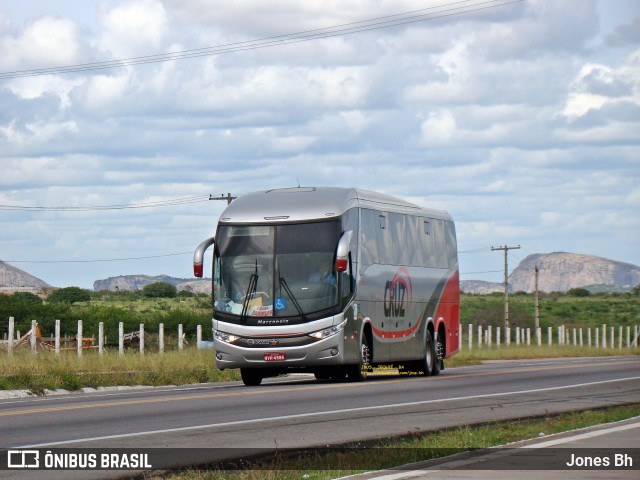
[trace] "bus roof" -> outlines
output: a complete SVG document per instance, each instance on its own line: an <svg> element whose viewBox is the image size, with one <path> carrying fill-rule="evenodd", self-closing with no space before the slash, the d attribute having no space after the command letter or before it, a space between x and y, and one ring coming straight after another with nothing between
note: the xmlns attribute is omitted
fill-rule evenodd
<svg viewBox="0 0 640 480"><path fill-rule="evenodd" d="M367 208L390 212L405 213L434 218L452 219L446 211L427 209L401 199L384 194L353 188L331 187L295 187L254 192L240 196L229 205L221 214L220 221L226 223L255 223L300 221L326 219L340 216L350 209L356 207Z"/></svg>

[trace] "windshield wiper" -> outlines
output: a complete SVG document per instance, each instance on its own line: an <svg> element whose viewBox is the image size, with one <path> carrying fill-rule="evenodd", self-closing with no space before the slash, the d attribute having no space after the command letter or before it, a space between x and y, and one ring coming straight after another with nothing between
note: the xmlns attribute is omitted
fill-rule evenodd
<svg viewBox="0 0 640 480"><path fill-rule="evenodd" d="M249 304L253 296L257 289L258 274L257 273L257 261L256 259L255 273L251 274L247 288L247 293L244 299L243 306L241 314L241 319L246 321L247 316L247 312Z"/></svg>
<svg viewBox="0 0 640 480"><path fill-rule="evenodd" d="M306 323L307 318L299 304L295 296L289 287L284 277L279 276L280 285L284 287L285 291L286 291L299 314Z"/></svg>

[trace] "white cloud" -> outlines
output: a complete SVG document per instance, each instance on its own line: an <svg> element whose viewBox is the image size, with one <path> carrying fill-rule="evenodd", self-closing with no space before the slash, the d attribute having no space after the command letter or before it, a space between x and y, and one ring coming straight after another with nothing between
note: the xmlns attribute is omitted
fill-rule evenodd
<svg viewBox="0 0 640 480"><path fill-rule="evenodd" d="M542 251L579 249L583 252L606 256L611 244L621 244L618 259L640 264L640 251L626 240L640 236L638 222L623 220L636 217L639 204L640 54L629 29L635 21L627 4L622 15L607 1L552 2L535 0L495 9L329 39L149 65L4 81L0 88L0 163L5 173L0 180L0 197L5 203L40 205L109 205L204 194L237 193L286 185L353 185L410 198L423 205L450 210L457 221L461 249L514 242ZM0 21L0 65L4 71L187 50L348 23L443 3L406 0L399 2L278 0L264 4L250 0L214 4L205 0L124 0L83 7L82 18L35 12L22 23L10 8ZM168 253L191 249L198 238L210 235L223 202L212 202L173 209L102 213L30 215L11 211L10 225L20 224L20 232L2 240L2 257L73 258L117 257ZM72 273L85 286L110 273L189 273L189 256L146 264L100 265ZM68 282L61 272L37 266L35 272L56 285ZM487 260L464 258L466 270L493 270L473 267ZM5 219L0 224L2 232L13 231ZM93 22L85 19L88 11L97 12Z"/></svg>
<svg viewBox="0 0 640 480"><path fill-rule="evenodd" d="M156 54L162 47L162 42L168 30L168 17L165 9L161 2L153 0L137 0L122 4L110 9L107 4L101 4L100 9L100 19L104 28L99 44L103 49L111 53L114 58L127 58L135 56Z"/></svg>
<svg viewBox="0 0 640 480"><path fill-rule="evenodd" d="M10 32L5 32L0 39L0 63L0 67L3 71L20 70L31 68L53 67L63 65L70 65L82 62L84 49L79 27L73 20L51 16L43 16L30 21L18 36L12 36Z"/></svg>

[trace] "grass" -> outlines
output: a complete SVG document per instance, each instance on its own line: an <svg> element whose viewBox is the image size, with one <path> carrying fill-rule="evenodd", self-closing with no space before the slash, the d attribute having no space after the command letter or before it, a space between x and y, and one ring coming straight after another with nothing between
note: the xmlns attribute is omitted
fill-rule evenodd
<svg viewBox="0 0 640 480"><path fill-rule="evenodd" d="M193 470L161 476L153 475L144 476L148 480L217 480L221 479L238 480L297 480L302 479L325 480L362 472L390 468L409 463L445 456L454 452L491 447L537 437L640 416L640 405L636 404L595 410L567 413L545 417L454 428L449 430L421 434L370 444L365 448L348 449L323 455L318 451L310 456L295 458L286 458L275 456L266 461L247 464L247 468L242 470Z"/></svg>
<svg viewBox="0 0 640 480"><path fill-rule="evenodd" d="M215 368L212 350L198 350L190 348L181 352L172 351L161 354L146 354L142 357L136 352L127 352L122 356L113 351L108 351L103 355L99 355L95 352L88 352L79 359L74 352L64 352L57 356L51 352L45 351L32 355L28 352L22 351L16 352L10 357L5 354L0 354L2 369L0 376L0 390L26 389L41 395L45 389L53 390L60 389L76 390L85 387L143 385L157 386L164 385L176 385L239 380L239 373L235 370L221 371Z"/></svg>
<svg viewBox="0 0 640 480"><path fill-rule="evenodd" d="M146 385L150 386L177 385L240 380L238 370L219 371L215 366L212 350L200 350L190 347L182 351L167 351L163 354L150 353L140 356L137 350L131 350L120 356L115 350L108 350L101 356L95 351L87 352L79 359L74 352L62 352L57 357L53 352L39 351L35 356L21 349L10 356L0 351L0 364L2 368L0 375L0 390L29 390L35 394L43 394L45 390L67 389L76 390L86 387ZM606 348L562 346L542 347L511 346L507 348L475 348L471 351L465 350L446 360L446 368L478 364L484 361L592 356L640 355L640 348L610 349Z"/></svg>
<svg viewBox="0 0 640 480"><path fill-rule="evenodd" d="M147 353L143 356L133 349L120 356L115 350L108 350L101 356L95 351L87 352L79 359L74 352L62 352L57 357L53 352L40 351L35 355L21 349L10 356L0 351L0 364L2 368L0 375L0 390L29 390L36 394L42 394L46 390L64 389L77 390L85 387L146 385L150 386L177 385L240 380L238 370L219 371L215 366L212 350L200 350L190 347L182 351L167 351L163 354ZM539 347L511 346L507 348L489 348L465 350L446 360L447 368L476 364L490 360L503 360L592 356L640 355L640 348L609 349L566 346Z"/></svg>

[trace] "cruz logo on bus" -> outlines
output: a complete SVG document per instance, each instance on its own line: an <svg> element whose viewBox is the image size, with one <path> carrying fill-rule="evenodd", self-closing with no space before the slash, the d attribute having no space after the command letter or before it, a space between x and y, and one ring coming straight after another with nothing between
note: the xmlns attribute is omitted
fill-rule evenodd
<svg viewBox="0 0 640 480"><path fill-rule="evenodd" d="M397 270L392 280L386 282L384 294L384 311L385 317L404 317L406 312L405 307L412 299L412 285L411 278L407 269L403 267Z"/></svg>

